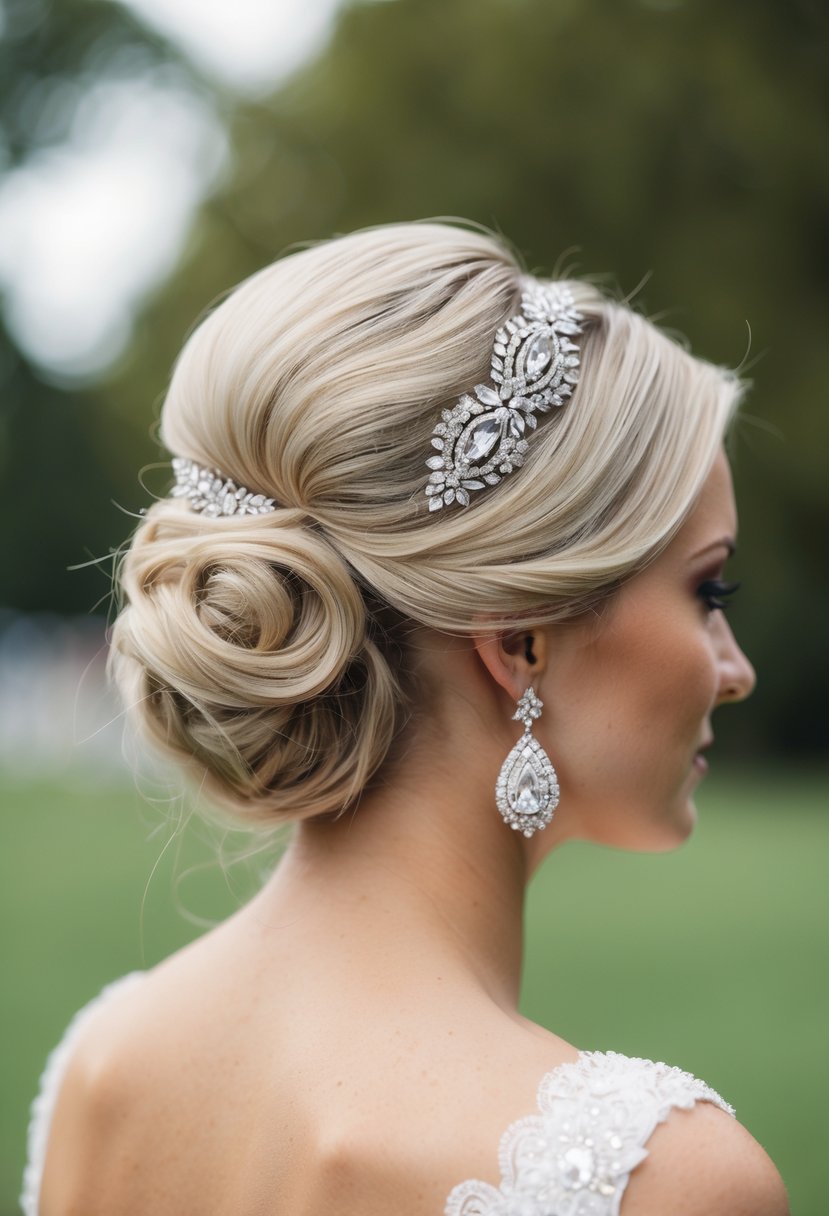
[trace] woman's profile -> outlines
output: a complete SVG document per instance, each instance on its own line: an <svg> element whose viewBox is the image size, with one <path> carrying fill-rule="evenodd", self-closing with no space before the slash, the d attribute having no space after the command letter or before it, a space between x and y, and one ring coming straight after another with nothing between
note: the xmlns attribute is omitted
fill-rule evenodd
<svg viewBox="0 0 829 1216"><path fill-rule="evenodd" d="M721 611L736 587L725 579L738 525L724 441L742 391L736 376L692 356L637 313L585 282L529 278L500 240L457 224L395 224L332 240L281 259L244 282L197 327L179 357L162 412L162 438L174 459L175 487L147 510L121 566L122 607L112 634L112 672L140 727L218 804L252 825L294 824L284 855L258 894L231 918L155 968L117 980L78 1015L50 1059L33 1112L23 1205L26 1215L431 1216L786 1216L788 1204L778 1171L716 1090L678 1067L575 1046L518 1014L527 880L553 848L572 838L648 852L676 848L692 833L714 709L749 696L755 678Z"/></svg>

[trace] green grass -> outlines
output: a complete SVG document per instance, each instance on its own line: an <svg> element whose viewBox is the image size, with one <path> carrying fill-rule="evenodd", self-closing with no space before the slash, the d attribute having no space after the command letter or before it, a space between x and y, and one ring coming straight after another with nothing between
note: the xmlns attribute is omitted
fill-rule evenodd
<svg viewBox="0 0 829 1216"><path fill-rule="evenodd" d="M550 859L530 891L524 1011L583 1048L610 1049L665 1059L699 1074L736 1106L740 1117L775 1159L789 1187L794 1216L818 1216L825 1208L822 1152L829 1026L829 921L826 904L829 784L819 776L783 775L710 780L700 800L700 824L692 842L674 854L642 857L574 843ZM14 1214L23 1158L27 1110L43 1061L74 1010L114 976L154 963L238 906L256 886L247 866L216 863L217 832L192 821L177 835L163 808L152 808L132 789L78 778L72 783L0 781L5 833L1 864L5 976L0 1151L0 1216ZM240 848L238 839L228 838L231 854Z"/></svg>

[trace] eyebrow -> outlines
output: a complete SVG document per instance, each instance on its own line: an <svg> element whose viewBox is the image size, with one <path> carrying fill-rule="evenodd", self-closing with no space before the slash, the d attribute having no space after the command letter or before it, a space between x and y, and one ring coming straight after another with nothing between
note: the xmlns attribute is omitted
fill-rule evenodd
<svg viewBox="0 0 829 1216"><path fill-rule="evenodd" d="M730 557L733 557L736 551L736 541L730 536L726 536L714 542L713 542L697 552L693 556L694 559L698 558L711 551L718 548L725 547Z"/></svg>

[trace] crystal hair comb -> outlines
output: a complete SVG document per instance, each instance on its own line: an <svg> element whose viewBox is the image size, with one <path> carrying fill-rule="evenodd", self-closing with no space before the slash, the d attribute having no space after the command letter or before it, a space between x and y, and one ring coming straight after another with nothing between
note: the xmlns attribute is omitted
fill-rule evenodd
<svg viewBox="0 0 829 1216"><path fill-rule="evenodd" d="M203 467L188 458L175 457L172 461L176 482L170 496L186 498L194 511L210 517L253 515L271 513L277 509L274 500L239 486L235 482L214 470Z"/></svg>
<svg viewBox="0 0 829 1216"><path fill-rule="evenodd" d="M490 385L477 384L473 394L463 394L452 409L443 410L430 442L437 451L425 462L431 471L425 491L431 512L452 504L469 505L470 493L499 483L503 477L522 465L529 445L526 437L537 425L536 414L564 404L579 380L579 348L572 339L581 334L582 315L577 311L571 291L564 285L525 279L520 314L509 319L496 333L491 363Z"/></svg>

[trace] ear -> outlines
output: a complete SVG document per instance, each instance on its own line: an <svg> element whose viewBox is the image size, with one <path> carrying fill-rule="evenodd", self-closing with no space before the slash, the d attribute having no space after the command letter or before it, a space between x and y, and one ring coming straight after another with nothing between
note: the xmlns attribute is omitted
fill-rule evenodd
<svg viewBox="0 0 829 1216"><path fill-rule="evenodd" d="M516 702L530 685L535 683L544 671L547 660L547 633L541 628L495 633L482 633L472 639L481 661L491 677Z"/></svg>

